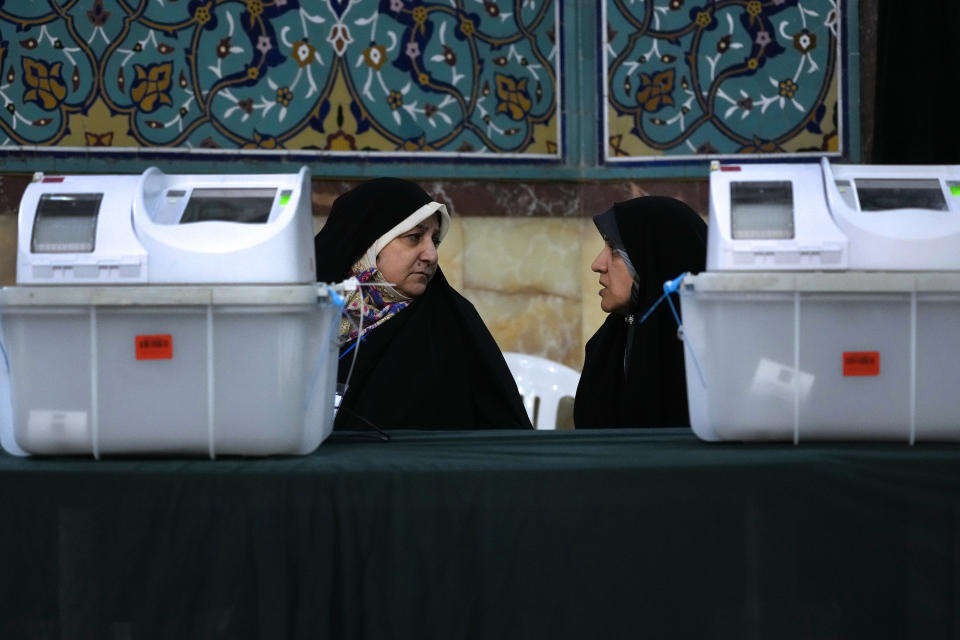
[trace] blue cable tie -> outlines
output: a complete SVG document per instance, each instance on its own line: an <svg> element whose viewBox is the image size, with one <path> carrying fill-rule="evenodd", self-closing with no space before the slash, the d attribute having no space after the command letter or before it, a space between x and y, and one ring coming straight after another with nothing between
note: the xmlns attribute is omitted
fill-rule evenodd
<svg viewBox="0 0 960 640"><path fill-rule="evenodd" d="M688 349L692 360L694 364L703 387L706 388L705 378L700 365L692 347L686 339L681 321L678 313L669 294L677 292L683 280L690 272L685 272L675 278L664 282L663 287L664 292L651 306L644 314L637 324L642 324L665 299L673 316L686 349Z"/></svg>
<svg viewBox="0 0 960 640"><path fill-rule="evenodd" d="M330 296L334 303L342 309L346 304L346 300L337 293L332 287L328 286L327 289Z"/></svg>
<svg viewBox="0 0 960 640"><path fill-rule="evenodd" d="M666 281L663 285L664 293L657 299L638 321L638 324L642 324L663 301L665 299L669 300L669 294L677 291L682 281L690 272L685 272L672 280ZM674 317L679 327L680 324L679 317L674 310ZM672 310L672 302L670 305Z"/></svg>
<svg viewBox="0 0 960 640"><path fill-rule="evenodd" d="M685 277L689 275L689 272L684 272L675 278L671 280L666 281L663 286L664 292L667 293L674 292L678 291L680 285Z"/></svg>

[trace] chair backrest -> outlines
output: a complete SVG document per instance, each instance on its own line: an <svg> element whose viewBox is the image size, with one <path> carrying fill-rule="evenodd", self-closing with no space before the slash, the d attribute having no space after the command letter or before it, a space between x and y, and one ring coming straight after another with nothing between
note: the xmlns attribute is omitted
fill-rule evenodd
<svg viewBox="0 0 960 640"><path fill-rule="evenodd" d="M571 368L559 363L537 356L505 351L504 357L517 385L530 420L536 429L557 429L558 406L564 398L572 399L575 395L580 376L578 372Z"/></svg>

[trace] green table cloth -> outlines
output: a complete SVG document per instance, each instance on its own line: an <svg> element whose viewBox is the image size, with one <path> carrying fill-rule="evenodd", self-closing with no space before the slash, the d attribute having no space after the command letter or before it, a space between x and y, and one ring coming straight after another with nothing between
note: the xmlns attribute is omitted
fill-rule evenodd
<svg viewBox="0 0 960 640"><path fill-rule="evenodd" d="M960 637L960 447L953 445L845 444L711 444L700 442L686 429L552 432L393 432L389 442L364 434L335 435L310 456L260 459L142 459L0 458L0 638L841 638L862 637L925 638Z"/></svg>

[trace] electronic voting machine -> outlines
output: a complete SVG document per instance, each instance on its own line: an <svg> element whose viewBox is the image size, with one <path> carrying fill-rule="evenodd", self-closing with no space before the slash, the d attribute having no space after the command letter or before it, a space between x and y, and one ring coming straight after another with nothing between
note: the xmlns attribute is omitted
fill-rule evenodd
<svg viewBox="0 0 960 640"><path fill-rule="evenodd" d="M169 175L153 167L138 175L36 175L21 199L18 224L17 285L0 290L0 331L4 360L0 374L0 432L4 449L14 454L70 454L99 456L115 454L258 455L307 453L315 449L332 429L336 358L333 336L339 312L325 285L316 283L309 173L305 166L298 173L243 175Z"/></svg>
<svg viewBox="0 0 960 640"><path fill-rule="evenodd" d="M683 313L687 385L691 424L696 434L704 440L882 440L906 442L960 440L960 397L953 382L960 378L960 334L955 328L960 312L960 166L897 166L831 165L825 158L818 164L718 164L711 166L707 271L684 279L679 290Z"/></svg>

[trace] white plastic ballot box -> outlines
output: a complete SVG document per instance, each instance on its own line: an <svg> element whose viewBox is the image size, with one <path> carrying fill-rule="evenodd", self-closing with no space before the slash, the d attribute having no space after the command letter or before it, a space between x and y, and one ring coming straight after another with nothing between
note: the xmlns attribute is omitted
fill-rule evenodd
<svg viewBox="0 0 960 640"><path fill-rule="evenodd" d="M24 195L20 208L17 286L0 289L0 406L0 442L9 453L108 456L113 454L238 455L306 454L314 450L332 430L336 358L335 336L340 310L325 284L315 282L309 176L305 167L298 174L246 176L169 176L151 168L139 176L36 176Z"/></svg>
<svg viewBox="0 0 960 640"><path fill-rule="evenodd" d="M906 442L960 440L960 396L953 381L960 379L960 333L955 329L960 312L960 166L832 166L825 159L819 164L713 165L711 173L707 271L685 277L679 287L684 329L686 378L691 425L698 437L709 441L732 440L881 440Z"/></svg>

